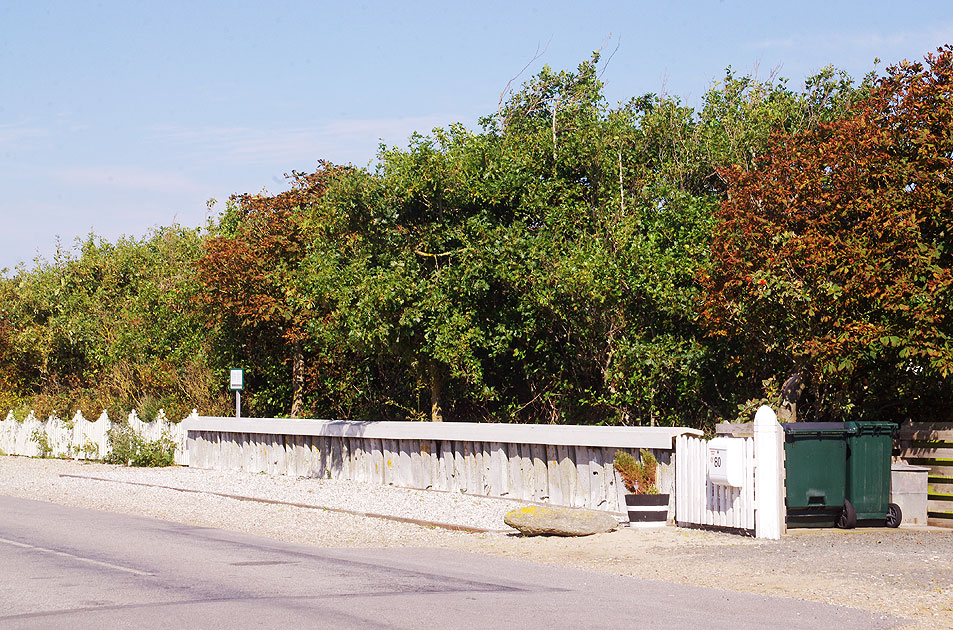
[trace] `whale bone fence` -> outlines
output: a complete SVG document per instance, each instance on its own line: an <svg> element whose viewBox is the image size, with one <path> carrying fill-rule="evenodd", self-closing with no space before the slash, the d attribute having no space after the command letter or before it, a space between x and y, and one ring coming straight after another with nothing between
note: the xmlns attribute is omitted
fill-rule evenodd
<svg viewBox="0 0 953 630"><path fill-rule="evenodd" d="M0 423L0 451L8 455L17 455L33 457L42 456L82 459L104 459L111 451L109 436L110 429L120 424L111 420L105 410L95 421L88 421L78 410L71 420L65 421L52 414L46 421L37 419L32 411L20 422L11 410ZM143 421L133 409L125 421L140 438L151 442L167 436L175 443L175 464L188 465L188 454L186 448L186 435L181 424L169 421L161 409L153 421ZM197 417L197 411L193 410L193 415Z"/></svg>

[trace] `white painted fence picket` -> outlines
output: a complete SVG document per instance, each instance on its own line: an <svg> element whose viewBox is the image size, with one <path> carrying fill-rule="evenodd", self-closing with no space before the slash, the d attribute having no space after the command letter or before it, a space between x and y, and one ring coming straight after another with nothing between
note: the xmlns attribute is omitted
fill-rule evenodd
<svg viewBox="0 0 953 630"><path fill-rule="evenodd" d="M675 519L678 526L704 526L725 528L750 533L760 538L778 539L784 531L783 433L774 413L769 407L761 407L755 417L753 438L729 438L743 441L742 485L738 487L713 484L708 473L708 440L692 435L676 436L676 484Z"/></svg>
<svg viewBox="0 0 953 630"><path fill-rule="evenodd" d="M115 425L104 411L96 421L87 421L78 410L69 423L51 415L46 421L39 421L31 411L23 421L18 421L11 411L0 423L0 451L9 455L18 455L34 457L41 455L40 445L35 436L38 432L45 435L47 444L50 449L49 455L55 457L69 457L75 459L103 459L110 451L108 432ZM138 435L146 440L154 441L167 434L176 444L175 460L177 464L187 465L186 435L180 423L170 423L161 409L153 422L142 422L134 409L126 421Z"/></svg>

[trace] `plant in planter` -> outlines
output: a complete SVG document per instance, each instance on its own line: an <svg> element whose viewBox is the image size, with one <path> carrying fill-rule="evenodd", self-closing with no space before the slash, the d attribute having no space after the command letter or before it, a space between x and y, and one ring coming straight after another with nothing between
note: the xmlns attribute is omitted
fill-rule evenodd
<svg viewBox="0 0 953 630"><path fill-rule="evenodd" d="M628 492L625 496L630 526L642 527L649 526L663 526L667 523L669 494L659 494L657 486L658 461L650 451L640 449L640 459L625 451L616 451L614 459L614 467L618 472Z"/></svg>
<svg viewBox="0 0 953 630"><path fill-rule="evenodd" d="M619 473L627 490L633 494L658 494L656 483L658 462L654 455L649 451L641 449L640 454L642 459L638 459L629 452L619 450L615 452L614 467Z"/></svg>

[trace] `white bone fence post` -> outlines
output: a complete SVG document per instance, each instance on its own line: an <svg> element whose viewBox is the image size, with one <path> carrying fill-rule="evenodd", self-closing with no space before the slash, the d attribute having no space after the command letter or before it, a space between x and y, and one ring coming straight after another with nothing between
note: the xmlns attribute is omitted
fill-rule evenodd
<svg viewBox="0 0 953 630"><path fill-rule="evenodd" d="M755 454L756 458L755 485L756 510L755 515L755 533L757 538L779 539L786 530L785 517L784 471L783 462L783 431L774 412L768 406L762 406L756 413L754 421Z"/></svg>

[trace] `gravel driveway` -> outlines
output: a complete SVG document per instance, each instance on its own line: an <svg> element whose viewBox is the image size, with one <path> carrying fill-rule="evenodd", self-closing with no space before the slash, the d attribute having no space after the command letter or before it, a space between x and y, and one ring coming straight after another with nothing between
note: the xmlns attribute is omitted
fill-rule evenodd
<svg viewBox="0 0 953 630"><path fill-rule="evenodd" d="M793 530L780 541L762 541L729 534L672 528L651 531L623 528L612 533L582 538L525 538L504 531L502 516L517 502L447 493L391 488L357 483L178 468L138 469L58 460L0 457L0 494L244 532L287 541L326 547L427 547L452 548L531 561L686 584L718 587L849 606L909 619L906 629L953 628L953 530L929 528L834 530ZM457 527L498 531L475 533L366 516L362 514L397 517ZM241 496L270 502L240 500L221 495Z"/></svg>

